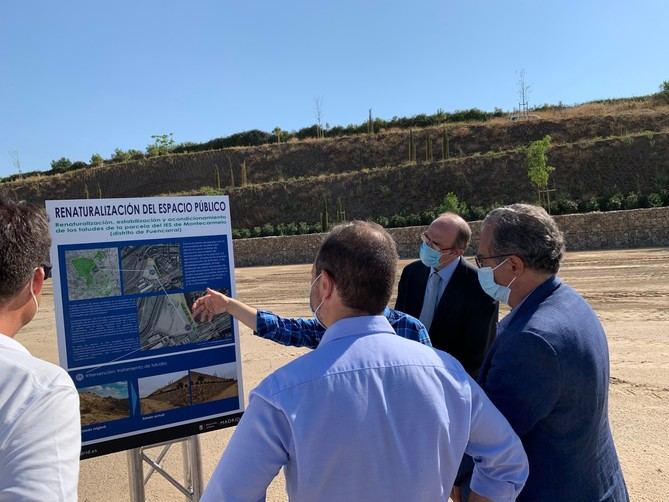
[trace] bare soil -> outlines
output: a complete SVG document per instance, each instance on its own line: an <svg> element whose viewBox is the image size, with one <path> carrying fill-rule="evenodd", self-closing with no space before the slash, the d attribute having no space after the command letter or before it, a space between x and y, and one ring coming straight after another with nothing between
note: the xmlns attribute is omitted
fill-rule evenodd
<svg viewBox="0 0 669 502"><path fill-rule="evenodd" d="M669 491L669 361L669 248L657 249L568 253L560 276L588 299L602 320L608 335L611 364L611 380L609 400L610 418L618 451L632 501L663 501ZM309 265L237 269L237 297L246 302L285 315L309 315L308 303ZM130 501L126 454L122 452L81 462L80 501ZM243 369L243 388L245 397L269 373L306 351L282 346L252 336L249 329L242 327L240 338ZM16 337L35 355L56 363L58 358L54 320L52 292L48 284L38 318ZM201 434L203 476L206 483L229 439L232 429ZM146 486L146 500L163 502L184 499L167 481L154 474ZM174 447L162 463L169 471L181 479L181 449ZM281 476L269 488L268 501L287 501Z"/></svg>

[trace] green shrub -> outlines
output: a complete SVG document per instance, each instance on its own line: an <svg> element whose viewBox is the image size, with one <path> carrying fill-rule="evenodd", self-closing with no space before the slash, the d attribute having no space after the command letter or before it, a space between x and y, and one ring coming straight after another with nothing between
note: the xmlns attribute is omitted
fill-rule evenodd
<svg viewBox="0 0 669 502"><path fill-rule="evenodd" d="M623 204L623 196L619 193L615 193L606 200L606 204L605 208L607 211L620 210Z"/></svg>
<svg viewBox="0 0 669 502"><path fill-rule="evenodd" d="M72 163L69 169L70 170L74 170L86 168L89 167L87 166L89 165L82 161L76 161Z"/></svg>
<svg viewBox="0 0 669 502"><path fill-rule="evenodd" d="M470 208L467 217L468 221L474 221L483 220L487 214L487 211L483 207L479 206L475 206Z"/></svg>
<svg viewBox="0 0 669 502"><path fill-rule="evenodd" d="M400 215L394 215L390 218L389 222L389 226L392 228L398 228L406 226L406 219L404 216Z"/></svg>
<svg viewBox="0 0 669 502"><path fill-rule="evenodd" d="M50 166L51 164L51 170L55 172L62 172L68 170L72 166L72 162L68 158L62 157L60 159L51 161Z"/></svg>
<svg viewBox="0 0 669 502"><path fill-rule="evenodd" d="M114 162L126 162L131 159L130 158L131 156L129 151L127 152L121 149L118 148L117 147L111 157L111 161Z"/></svg>
<svg viewBox="0 0 669 502"><path fill-rule="evenodd" d="M383 216L380 216L375 219L378 224L385 228L389 227L389 221L387 217Z"/></svg>
<svg viewBox="0 0 669 502"><path fill-rule="evenodd" d="M209 186L204 186L200 188L200 190L201 194L206 195L212 196L215 195L220 195L224 192L223 191L217 188Z"/></svg>
<svg viewBox="0 0 669 502"><path fill-rule="evenodd" d="M420 213L421 223L421 224L426 225L427 225L431 224L433 220L437 217L437 213L435 211L431 210L427 210Z"/></svg>
<svg viewBox="0 0 669 502"><path fill-rule="evenodd" d="M262 235L262 231L260 227L256 226L252 228L251 233L251 237L261 237Z"/></svg>
<svg viewBox="0 0 669 502"><path fill-rule="evenodd" d="M467 214L468 211L466 203L460 201L455 193L449 192L444 198L441 204L438 208L438 213L451 212L460 215Z"/></svg>
<svg viewBox="0 0 669 502"><path fill-rule="evenodd" d="M623 209L635 209L641 207L639 195L631 191L623 200Z"/></svg>
<svg viewBox="0 0 669 502"><path fill-rule="evenodd" d="M127 154L130 158L130 160L140 160L145 158L145 157L144 153L138 150L134 149L128 149Z"/></svg>
<svg viewBox="0 0 669 502"><path fill-rule="evenodd" d="M265 223L261 228L261 236L265 237L266 236L270 236L275 235L275 229L273 225L269 223Z"/></svg>
<svg viewBox="0 0 669 502"><path fill-rule="evenodd" d="M663 189L660 194L662 198L664 207L665 206L669 206L669 190L665 189Z"/></svg>
<svg viewBox="0 0 669 502"><path fill-rule="evenodd" d="M104 159L103 158L100 154L96 153L91 156L90 162L89 162L91 166L98 166L103 164L104 163Z"/></svg>
<svg viewBox="0 0 669 502"><path fill-rule="evenodd" d="M406 225L409 226L417 226L421 225L421 218L419 214L411 213L413 214L409 214L406 218Z"/></svg>
<svg viewBox="0 0 669 502"><path fill-rule="evenodd" d="M298 234L303 235L301 234L306 234L310 233L310 229L308 224L305 222L299 222L297 225L297 230Z"/></svg>
<svg viewBox="0 0 669 502"><path fill-rule="evenodd" d="M583 213L588 212L593 212L600 211L601 208L599 200L595 197L591 197L591 198L583 200L579 202L579 212Z"/></svg>
<svg viewBox="0 0 669 502"><path fill-rule="evenodd" d="M655 192L648 195L648 202L650 207L659 207L663 206L663 202L664 202L662 197L659 193L655 193Z"/></svg>
<svg viewBox="0 0 669 502"><path fill-rule="evenodd" d="M570 214L577 213L579 210L578 203L573 200L569 199L560 199L557 203L557 210L559 214Z"/></svg>

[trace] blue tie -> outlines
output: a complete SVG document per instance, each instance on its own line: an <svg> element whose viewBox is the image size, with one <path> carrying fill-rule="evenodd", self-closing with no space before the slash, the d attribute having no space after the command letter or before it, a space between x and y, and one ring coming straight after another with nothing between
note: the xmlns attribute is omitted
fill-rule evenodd
<svg viewBox="0 0 669 502"><path fill-rule="evenodd" d="M419 318L429 331L438 302L440 277L437 272L432 271L427 283L422 309Z"/></svg>

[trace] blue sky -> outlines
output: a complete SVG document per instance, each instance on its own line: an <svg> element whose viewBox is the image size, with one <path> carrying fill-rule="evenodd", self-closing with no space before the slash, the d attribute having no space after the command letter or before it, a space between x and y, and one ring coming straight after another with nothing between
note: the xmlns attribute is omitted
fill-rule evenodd
<svg viewBox="0 0 669 502"><path fill-rule="evenodd" d="M401 1L343 0L308 0L275 2L212 0L185 1L157 0L98 2L79 0L54 1L4 0L0 6L0 177L16 172L17 155L22 171L48 170L52 159L89 160L93 152L109 158L115 148L144 150L153 135L173 132L175 142L201 142L249 129L297 129L315 123L315 101L320 98L323 124L343 125L365 121L370 107L375 116L386 118L471 108L511 110L518 102L518 73L525 69L530 105L561 102L573 104L595 99L651 94L669 77L669 3L665 0L559 0L427 0Z"/></svg>
<svg viewBox="0 0 669 502"><path fill-rule="evenodd" d="M128 399L128 381L122 381L120 382L115 382L107 384L92 386L81 389L82 392L92 392L102 397L112 397L118 399Z"/></svg>

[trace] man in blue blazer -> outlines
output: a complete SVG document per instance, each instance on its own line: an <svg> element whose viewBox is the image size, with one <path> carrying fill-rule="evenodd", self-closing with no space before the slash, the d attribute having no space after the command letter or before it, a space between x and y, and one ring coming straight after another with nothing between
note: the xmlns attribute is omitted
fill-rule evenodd
<svg viewBox="0 0 669 502"><path fill-rule="evenodd" d="M494 299L508 304L512 310L499 324L497 337L483 363L479 375L479 382L491 400L508 420L521 439L529 459L530 471L528 480L518 499L522 501L625 501L629 499L610 429L608 415L609 360L606 336L596 315L585 300L556 276L565 249L563 236L554 221L542 208L520 203L492 210L484 220L476 259L481 287Z"/></svg>

